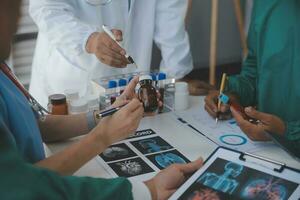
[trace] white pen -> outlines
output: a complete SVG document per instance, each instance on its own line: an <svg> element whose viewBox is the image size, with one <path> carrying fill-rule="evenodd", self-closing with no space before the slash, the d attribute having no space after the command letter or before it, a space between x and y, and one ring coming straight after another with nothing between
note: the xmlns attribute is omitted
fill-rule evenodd
<svg viewBox="0 0 300 200"><path fill-rule="evenodd" d="M115 41L122 49L124 49L120 42L117 41L113 33L112 32L107 26L103 25L102 28L105 33L109 35L109 37ZM130 63L135 65L136 67L137 68L138 68L137 64L135 62L131 56L130 56L126 53L125 57L127 58Z"/></svg>

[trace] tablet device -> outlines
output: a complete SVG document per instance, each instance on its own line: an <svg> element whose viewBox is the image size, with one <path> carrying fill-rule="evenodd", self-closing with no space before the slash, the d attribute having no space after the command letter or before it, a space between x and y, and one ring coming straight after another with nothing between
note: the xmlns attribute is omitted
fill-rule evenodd
<svg viewBox="0 0 300 200"><path fill-rule="evenodd" d="M219 147L206 161L203 167L193 174L169 199L173 200L177 199L182 200L228 200L243 199L252 200L287 200L285 199L298 200L300 197L300 172L294 169L288 167L281 163L249 154L243 153L225 148Z"/></svg>

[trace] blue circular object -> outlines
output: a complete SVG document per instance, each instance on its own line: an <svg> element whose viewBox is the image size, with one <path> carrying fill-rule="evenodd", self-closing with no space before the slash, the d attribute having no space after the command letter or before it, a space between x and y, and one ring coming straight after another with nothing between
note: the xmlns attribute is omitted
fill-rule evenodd
<svg viewBox="0 0 300 200"><path fill-rule="evenodd" d="M166 78L166 74L161 72L161 73L158 74L158 80L165 80Z"/></svg>
<svg viewBox="0 0 300 200"><path fill-rule="evenodd" d="M238 146L243 145L247 143L247 139L244 137L239 135L229 134L228 135L224 135L220 137L220 141L224 143L225 144L234 146ZM229 139L232 138L238 139L241 141L236 143L232 143L226 140Z"/></svg>
<svg viewBox="0 0 300 200"><path fill-rule="evenodd" d="M125 79L120 79L119 82L119 87L126 86L127 84L127 80Z"/></svg>
<svg viewBox="0 0 300 200"><path fill-rule="evenodd" d="M108 88L116 88L117 86L117 81L114 80L110 80L108 83Z"/></svg>

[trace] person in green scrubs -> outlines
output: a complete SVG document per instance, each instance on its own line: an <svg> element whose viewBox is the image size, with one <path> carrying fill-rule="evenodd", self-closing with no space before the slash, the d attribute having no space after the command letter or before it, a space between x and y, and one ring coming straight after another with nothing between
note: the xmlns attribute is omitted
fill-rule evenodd
<svg viewBox="0 0 300 200"><path fill-rule="evenodd" d="M265 130L286 139L296 146L300 144L300 39L300 0L255 0L253 10L252 19L250 27L248 39L249 53L243 64L241 74L229 77L225 91L230 97L232 101L239 101L242 106L246 107L245 111L247 115L261 121L256 125L251 123L244 119L241 114L231 107L231 112L237 121L240 127L251 139L263 141L271 139L265 134ZM216 104L218 96L218 91L212 91L205 99L205 109L215 118L218 110ZM222 106L221 111L225 113L228 107Z"/></svg>
<svg viewBox="0 0 300 200"><path fill-rule="evenodd" d="M70 176L84 164L91 159L99 154L107 147L113 143L125 138L136 129L144 113L141 103L135 99L133 93L136 81L132 82L125 92L127 100L119 100L118 104L129 103L113 115L103 119L89 132L88 127L88 121L86 115L62 116L48 116L44 119L37 118L24 95L5 73L3 62L9 57L12 39L17 27L21 0L1 0L0 5L0 178L0 189L1 199L102 199L166 199L185 181L187 176L199 168L202 164L201 159L185 165L174 165L160 172L153 178L145 182L136 182L123 178L110 179L82 178ZM44 156L42 141L55 141L69 138L86 134L81 141L48 158Z"/></svg>

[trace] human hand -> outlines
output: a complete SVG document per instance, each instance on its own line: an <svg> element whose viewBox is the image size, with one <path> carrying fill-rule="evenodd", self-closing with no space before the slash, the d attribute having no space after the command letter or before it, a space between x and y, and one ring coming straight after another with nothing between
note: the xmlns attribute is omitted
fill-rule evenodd
<svg viewBox="0 0 300 200"><path fill-rule="evenodd" d="M153 178L148 181L145 182L151 193L152 197L153 200L161 200L168 199L185 181L190 175L201 167L203 163L203 159L200 159L193 162L186 164L174 164L159 173Z"/></svg>
<svg viewBox="0 0 300 200"><path fill-rule="evenodd" d="M248 120L244 119L241 113L237 111L232 107L231 106L231 111L238 124L241 129L251 140L258 141L267 141L271 138L267 135L265 131L268 131L272 133L282 135L285 133L285 128L286 130L285 124L279 117L272 115L260 112L251 107L249 107L245 108L245 114L250 117L259 120L259 123L255 124L249 122Z"/></svg>
<svg viewBox="0 0 300 200"><path fill-rule="evenodd" d="M189 91L190 95L197 96L206 95L208 94L210 90L214 90L215 88L211 85L203 81L197 80L187 80Z"/></svg>
<svg viewBox="0 0 300 200"><path fill-rule="evenodd" d="M102 119L96 128L100 130L96 132L98 132L100 137L98 138L102 141L101 142L108 146L116 142L126 138L132 133L135 132L138 126L140 121L143 117L144 111L142 104L138 99L132 99L128 104L121 108L121 109L111 116L106 117Z"/></svg>
<svg viewBox="0 0 300 200"><path fill-rule="evenodd" d="M135 91L135 89L139 81L139 77L137 76L135 76L129 83L122 94L123 95L120 95L112 106L112 107L116 107L116 104L122 104L127 101L136 98L138 98L138 96ZM160 101L160 97L161 95L158 90L157 93L157 99L159 107L163 105L162 101ZM145 113L146 116L151 116L155 115L155 113Z"/></svg>
<svg viewBox="0 0 300 200"><path fill-rule="evenodd" d="M130 62L128 60L125 56L127 52L123 49L112 39L104 32L97 32L92 34L89 38L87 42L86 49L88 53L92 53L95 54L98 59L103 63L113 67L119 68L123 68L127 66ZM122 32L119 30L114 30L116 29L112 30L112 31L115 36L117 41L121 41L123 40L122 36Z"/></svg>
<svg viewBox="0 0 300 200"><path fill-rule="evenodd" d="M219 95L220 94L219 91L215 90L213 90L209 92L209 93L205 98L205 110L214 118L216 118L218 116L220 118L218 119L224 120L232 118L230 111L229 105L227 105L221 104L220 110L218 110L218 105L217 107ZM233 95L229 95L230 102L231 101L237 101L237 97ZM219 114L219 116L217 115Z"/></svg>

